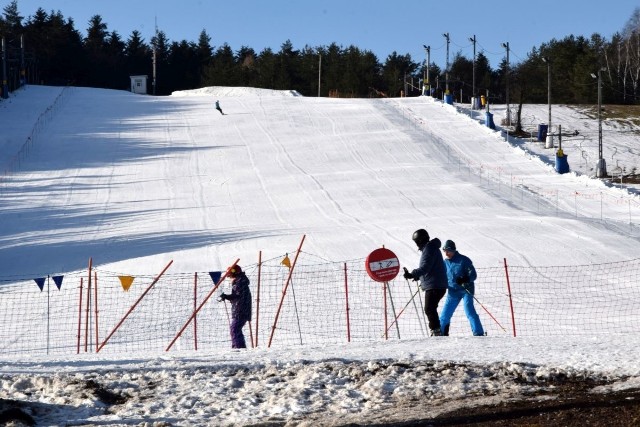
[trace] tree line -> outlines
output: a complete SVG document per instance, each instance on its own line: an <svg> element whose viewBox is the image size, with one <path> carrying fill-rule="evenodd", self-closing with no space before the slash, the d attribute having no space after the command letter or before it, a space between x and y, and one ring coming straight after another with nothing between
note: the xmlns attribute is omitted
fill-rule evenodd
<svg viewBox="0 0 640 427"><path fill-rule="evenodd" d="M156 79L151 91L158 95L167 95L174 91L211 86L240 86L297 91L306 96L373 97L415 96L421 94L424 79L427 74L436 96L443 95L446 72L434 63L416 62L407 54L391 53L382 63L371 51L352 46L345 47L335 44L297 49L287 39L276 52L268 47L259 52L246 45L235 51L226 43L213 48L210 36L203 29L197 41L171 41L163 31L157 31L148 44L136 29L125 39L115 30L110 31L100 15L94 15L89 21L85 37L77 30L73 19L64 17L60 11L46 12L42 7L26 19L18 11L17 0L13 0L4 8L0 21L0 35L6 40L7 78L10 91L17 88L23 79L32 84L71 85L129 90L131 75L152 75L155 61ZM470 59L459 52L454 55L448 71L448 87L456 101L469 102L472 96L488 95L491 102L504 103L509 92L509 103L547 103L549 77L553 103L577 104L595 103L597 98L596 81L592 76L601 71L603 104L636 104L639 98L640 68L640 8L636 8L623 29L608 40L595 32L590 37L570 35L560 40L554 39L535 48L519 63L509 64L505 57L494 70L483 52Z"/></svg>

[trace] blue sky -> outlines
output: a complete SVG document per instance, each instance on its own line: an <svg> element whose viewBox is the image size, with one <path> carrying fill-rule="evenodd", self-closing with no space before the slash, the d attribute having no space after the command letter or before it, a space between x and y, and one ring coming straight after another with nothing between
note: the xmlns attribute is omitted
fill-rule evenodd
<svg viewBox="0 0 640 427"><path fill-rule="evenodd" d="M640 6L638 0L618 0L606 2L606 11L602 7L602 2L594 0L543 0L522 2L517 0L462 1L404 0L400 2L376 0L230 0L183 0L179 2L154 0L18 0L19 11L25 18L41 7L47 11L58 10L67 18L73 18L77 29L85 35L89 20L93 15L100 14L111 32L115 30L126 40L134 29L140 31L147 42L152 38L156 17L158 26L171 41L196 41L203 28L211 37L211 44L215 47L228 43L234 51L245 45L259 52L268 46L277 52L284 41L291 40L295 48L326 46L333 42L345 47L352 45L374 52L382 63L390 53L409 54L415 62L426 60L424 45L431 46L431 60L443 68L446 62L446 32L450 35L449 54L450 59L458 52L471 59L474 47L468 39L475 34L477 52L483 51L494 68L506 55L505 42L509 42L511 63L520 62L535 47L554 38L561 39L570 34L588 36L596 32L609 39L616 32L622 30L635 8ZM1 5L6 6L11 1L2 0Z"/></svg>

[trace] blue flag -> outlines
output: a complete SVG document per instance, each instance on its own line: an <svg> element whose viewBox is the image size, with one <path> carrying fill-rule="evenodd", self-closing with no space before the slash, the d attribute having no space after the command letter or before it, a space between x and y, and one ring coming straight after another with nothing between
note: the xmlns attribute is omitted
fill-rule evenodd
<svg viewBox="0 0 640 427"><path fill-rule="evenodd" d="M220 271L217 271L213 272L209 272L209 274L214 284L217 284L221 277L222 273Z"/></svg>
<svg viewBox="0 0 640 427"><path fill-rule="evenodd" d="M42 277L40 278L38 278L34 279L34 280L42 292L43 290L46 278Z"/></svg>
<svg viewBox="0 0 640 427"><path fill-rule="evenodd" d="M62 275L58 276L52 276L52 278L58 289L60 290L62 285L63 277Z"/></svg>

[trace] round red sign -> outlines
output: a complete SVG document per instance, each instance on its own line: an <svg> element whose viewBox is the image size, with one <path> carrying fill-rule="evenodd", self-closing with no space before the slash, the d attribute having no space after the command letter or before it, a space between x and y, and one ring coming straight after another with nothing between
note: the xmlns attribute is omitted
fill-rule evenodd
<svg viewBox="0 0 640 427"><path fill-rule="evenodd" d="M367 272L372 279L379 282L386 282L394 279L397 275L399 273L400 267L399 261L397 257L391 250L384 248L379 248L370 253L365 262L365 265Z"/></svg>

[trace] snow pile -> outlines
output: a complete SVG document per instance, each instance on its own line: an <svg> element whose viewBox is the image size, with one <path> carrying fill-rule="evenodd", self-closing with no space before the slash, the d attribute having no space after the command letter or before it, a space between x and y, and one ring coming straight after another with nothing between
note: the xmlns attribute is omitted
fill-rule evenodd
<svg viewBox="0 0 640 427"><path fill-rule="evenodd" d="M178 91L172 92L172 96L178 97L195 96L235 97L245 97L249 96L266 97L297 97L302 96L300 93L294 90L275 90L247 87L232 87L212 86L197 89Z"/></svg>
<svg viewBox="0 0 640 427"><path fill-rule="evenodd" d="M255 349L244 351L221 351L205 355L194 353L151 355L105 359L98 356L79 356L63 360L50 360L45 357L6 361L0 370L0 397L32 403L28 408L35 417L47 425L68 425L91 424L130 425L145 422L149 425L245 425L263 422L322 424L356 422L364 423L373 419L403 419L433 417L463 406L496 403L542 392L552 394L556 382L606 378L608 385L599 386L594 392L639 388L640 365L635 356L640 340L636 337L610 335L596 340L568 338L549 339L543 347L538 340L497 337L437 338L339 346L309 346L284 350Z"/></svg>

